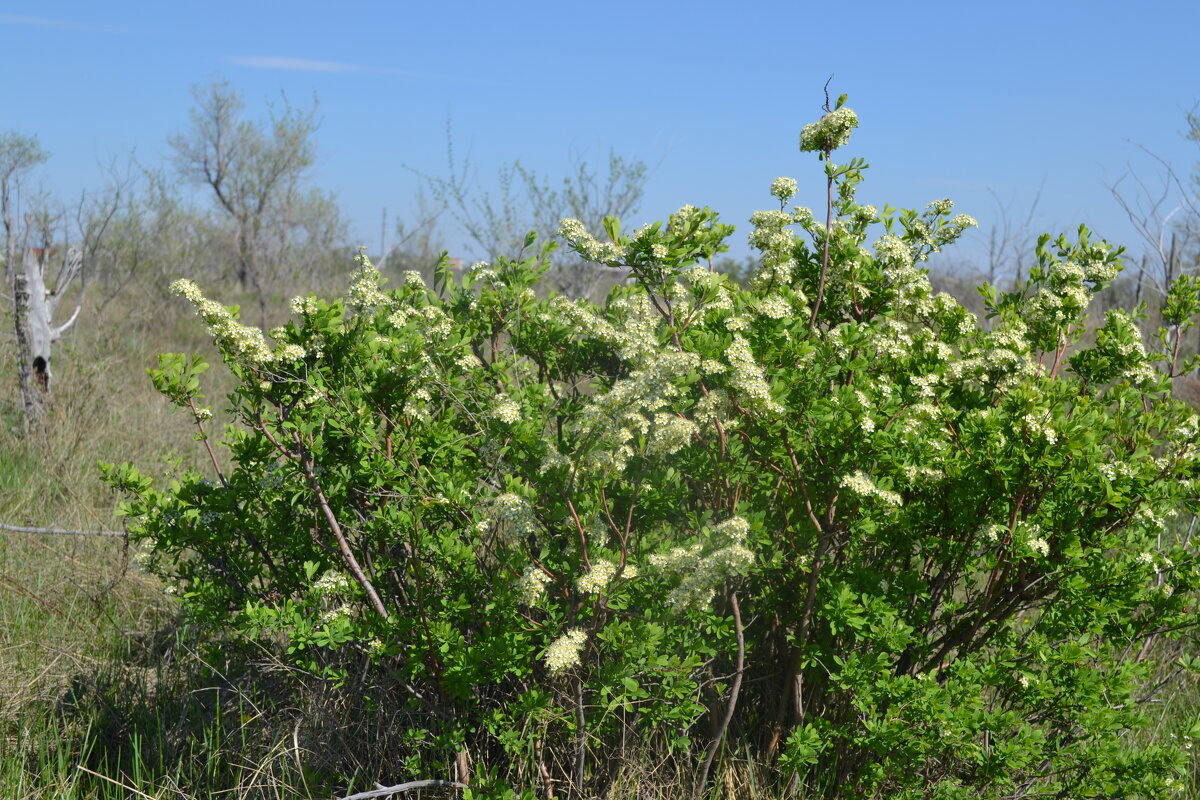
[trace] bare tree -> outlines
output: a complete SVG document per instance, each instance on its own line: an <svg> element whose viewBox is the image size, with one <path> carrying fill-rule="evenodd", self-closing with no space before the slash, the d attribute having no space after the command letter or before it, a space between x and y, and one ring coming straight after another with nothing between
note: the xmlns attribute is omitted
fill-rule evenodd
<svg viewBox="0 0 1200 800"><path fill-rule="evenodd" d="M573 217L582 221L589 230L602 230L602 220L607 215L626 217L637 212L650 172L644 161L626 159L610 152L605 174L596 171L578 154L574 156L571 174L555 184L517 161L500 167L497 174L497 192L475 192L471 187L479 182L469 159L456 161L452 133L447 125L447 177L440 177L413 170L422 179L430 197L445 210L488 260L520 251L527 232L534 229L543 241L554 238L562 217ZM574 296L587 295L611 271L581 262L573 253L561 251L555 255L553 276L558 289Z"/></svg>
<svg viewBox="0 0 1200 800"><path fill-rule="evenodd" d="M300 251L327 252L343 228L334 201L305 185L315 160L316 106L302 112L285 103L282 110L271 109L266 128L245 119L243 97L226 81L216 81L209 85L192 89L196 104L191 114L191 131L170 138L178 171L188 181L209 188L217 209L232 226L232 246L235 275L242 288L254 291L264 323L269 293L291 271L304 271Z"/></svg>
<svg viewBox="0 0 1200 800"><path fill-rule="evenodd" d="M1006 288L1026 276L1034 256L1034 246L1037 236L1034 225L1042 193L1040 186L1023 218L1014 218L1011 200L1007 205L992 188L988 186L988 192L992 195L997 211L995 220L988 228L988 258L986 276L988 283Z"/></svg>
<svg viewBox="0 0 1200 800"><path fill-rule="evenodd" d="M1136 292L1136 303L1141 301L1142 288L1147 282L1160 298L1165 296L1171 284L1181 271L1183 254L1194 246L1197 239L1197 222L1200 218L1200 199L1169 163L1148 149L1139 145L1140 149L1158 164L1157 176L1148 180L1128 164L1124 174L1108 187L1146 247L1141 263ZM1189 114L1193 138L1200 142L1200 122L1193 114Z"/></svg>

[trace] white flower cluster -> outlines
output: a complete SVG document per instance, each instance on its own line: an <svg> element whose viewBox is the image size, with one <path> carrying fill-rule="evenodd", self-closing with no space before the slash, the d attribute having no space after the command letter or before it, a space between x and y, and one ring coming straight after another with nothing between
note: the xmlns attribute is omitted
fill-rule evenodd
<svg viewBox="0 0 1200 800"><path fill-rule="evenodd" d="M898 312L909 318L930 315L939 305L939 301L932 299L933 293L926 270L915 267L913 247L895 235L887 234L875 242L875 258L881 266L889 284L896 294L895 303Z"/></svg>
<svg viewBox="0 0 1200 800"><path fill-rule="evenodd" d="M884 320L875 335L870 338L876 352L880 356L897 360L908 359L911 355L914 342L905 323L898 320ZM836 339L830 339L840 358L847 359L850 354L846 339L855 331L849 324L838 327Z"/></svg>
<svg viewBox="0 0 1200 800"><path fill-rule="evenodd" d="M610 266L622 266L629 256L626 248L614 242L600 242L588 232L582 222L573 218L564 218L560 223L558 234L585 260Z"/></svg>
<svg viewBox="0 0 1200 800"><path fill-rule="evenodd" d="M400 305L387 316L389 324L397 328L404 328L407 324L409 319L413 317L416 313L416 309L406 305Z"/></svg>
<svg viewBox="0 0 1200 800"><path fill-rule="evenodd" d="M261 329L241 324L228 309L216 302L205 298L195 283L187 279L179 279L170 284L170 291L187 299L195 308L211 334L238 361L249 366L263 366L283 356L272 351Z"/></svg>
<svg viewBox="0 0 1200 800"><path fill-rule="evenodd" d="M512 537L523 537L534 533L536 529L536 520L529 502L520 496L510 492L498 496L494 501L495 520L503 523Z"/></svg>
<svg viewBox="0 0 1200 800"><path fill-rule="evenodd" d="M671 455L686 446L697 433L698 428L695 422L679 415L668 413L655 413L651 428L651 436L647 448L648 455Z"/></svg>
<svg viewBox="0 0 1200 800"><path fill-rule="evenodd" d="M781 319L792 314L793 310L791 304L785 299L773 295L762 301L759 306L758 311L762 315L772 319Z"/></svg>
<svg viewBox="0 0 1200 800"><path fill-rule="evenodd" d="M133 555L131 560L136 569L141 572L146 573L150 572L152 568L154 552L151 550L138 549Z"/></svg>
<svg viewBox="0 0 1200 800"><path fill-rule="evenodd" d="M858 124L858 118L854 111L845 106L826 114L817 121L804 126L800 135L800 148L801 152L830 151L843 146L848 142L851 132Z"/></svg>
<svg viewBox="0 0 1200 800"><path fill-rule="evenodd" d="M466 273L467 277L476 281L480 281L495 278L497 274L487 261L479 261L472 264L467 268Z"/></svg>
<svg viewBox="0 0 1200 800"><path fill-rule="evenodd" d="M1024 546L1030 553L1044 558L1049 556L1050 550L1050 545L1043 536L1041 525L1036 522L1028 520L1019 521L1014 532L1014 542ZM1003 533L1007 534L1007 528L1002 528Z"/></svg>
<svg viewBox="0 0 1200 800"><path fill-rule="evenodd" d="M427 341L438 341L444 339L450 334L452 327L452 320L440 307L433 305L426 305L415 307L401 304L397 306L387 316L389 324L401 330L414 320L418 322L423 336Z"/></svg>
<svg viewBox="0 0 1200 800"><path fill-rule="evenodd" d="M782 406L771 398L770 389L760 366L756 362L748 341L739 334L735 334L725 354L732 370L732 387L747 406L754 410L769 413L780 413L784 410Z"/></svg>
<svg viewBox="0 0 1200 800"><path fill-rule="evenodd" d="M545 588L551 578L543 569L536 565L530 565L525 571L517 584L522 603L526 606L531 607L535 606L545 592Z"/></svg>
<svg viewBox="0 0 1200 800"><path fill-rule="evenodd" d="M764 286L775 284L791 286L792 276L796 263L793 254L795 243L794 237L788 227L798 221L794 215L780 209L754 212L749 219L753 227L748 237L750 245L761 253L761 265L753 280L753 286Z"/></svg>
<svg viewBox="0 0 1200 800"><path fill-rule="evenodd" d="M747 574L754 565L754 555L745 544L750 524L743 518L735 516L715 527L714 549L709 555L701 555L705 547L698 542L688 547L676 547L666 554L655 554L648 557L651 566L665 573L683 574L682 582L668 594L668 604L676 610L703 607L710 602L719 583L734 576Z"/></svg>
<svg viewBox="0 0 1200 800"><path fill-rule="evenodd" d="M1157 512L1149 503L1144 503L1139 506L1135 515L1136 519L1153 529L1161 530L1165 527L1168 517L1174 516L1175 512L1171 511L1165 514Z"/></svg>
<svg viewBox="0 0 1200 800"><path fill-rule="evenodd" d="M439 306L428 305L421 308L421 314L426 324L426 333L429 338L436 340L444 339L450 334L452 326L452 320Z"/></svg>
<svg viewBox="0 0 1200 800"><path fill-rule="evenodd" d="M795 179L788 177L778 177L772 183L770 189L770 193L781 201L781 203L786 203L797 193L798 185Z"/></svg>
<svg viewBox="0 0 1200 800"><path fill-rule="evenodd" d="M686 233L701 211L693 205L685 204L679 208L676 212L670 215L668 219L668 231L677 236Z"/></svg>
<svg viewBox="0 0 1200 800"><path fill-rule="evenodd" d="M940 215L948 213L953 207L953 201L947 198L936 200L927 204L927 210L936 215Z"/></svg>
<svg viewBox="0 0 1200 800"><path fill-rule="evenodd" d="M925 398L934 398L934 389L940 379L938 374L932 373L925 376L912 375L909 379L911 384L917 389L917 396Z"/></svg>
<svg viewBox="0 0 1200 800"><path fill-rule="evenodd" d="M617 565L608 559L594 559L588 572L578 578L576 585L580 591L586 594L599 594L605 589L615 576L617 571Z"/></svg>
<svg viewBox="0 0 1200 800"><path fill-rule="evenodd" d="M324 611L320 617L320 623L324 625L330 625L340 620L350 618L352 614L352 608L348 605L344 604L335 608Z"/></svg>
<svg viewBox="0 0 1200 800"><path fill-rule="evenodd" d="M312 588L314 592L323 596L343 594L349 591L353 585L350 578L344 574L335 571L331 571L326 573L314 583Z"/></svg>
<svg viewBox="0 0 1200 800"><path fill-rule="evenodd" d="M414 420L428 422L431 418L429 407L432 398L428 389L420 386L410 393L403 407L403 412Z"/></svg>
<svg viewBox="0 0 1200 800"><path fill-rule="evenodd" d="M946 476L942 470L933 467L912 465L906 465L903 469L906 478L911 485L922 479L932 481L936 481Z"/></svg>
<svg viewBox="0 0 1200 800"><path fill-rule="evenodd" d="M1053 445L1057 443L1058 438L1058 434L1053 425L1048 422L1044 418L1040 418L1029 412L1022 417L1023 428L1030 436L1034 437L1043 438L1047 444Z"/></svg>
<svg viewBox="0 0 1200 800"><path fill-rule="evenodd" d="M551 300L551 310L567 323L579 331L582 336L593 338L616 348L618 356L626 363L636 366L653 360L659 351L659 345L655 333L658 320L657 313L648 299L643 295L637 295L632 298L623 298L610 304L610 310L625 314L615 325L596 313L590 303L585 300L572 301L562 296L557 296Z"/></svg>
<svg viewBox="0 0 1200 800"><path fill-rule="evenodd" d="M378 307L390 305L390 299L380 291L379 285L381 277L377 268L369 261L365 248L361 248L355 260L358 268L352 275L350 285L347 292L347 303L361 313L367 313Z"/></svg>
<svg viewBox="0 0 1200 800"><path fill-rule="evenodd" d="M277 351L276 358L281 361L295 361L305 358L306 352L302 346L295 344L286 344Z"/></svg>
<svg viewBox="0 0 1200 800"><path fill-rule="evenodd" d="M292 313L303 316L311 315L315 313L317 309L315 298L311 296L306 297L296 296L291 299L290 306Z"/></svg>
<svg viewBox="0 0 1200 800"><path fill-rule="evenodd" d="M973 355L968 355L950 363L945 373L947 382L955 382L972 379L996 381L999 388L1007 391L1022 381L1037 375L1041 369L1032 355L1028 338L1028 328L1021 318L998 319L996 328L984 335L980 343L981 349Z"/></svg>
<svg viewBox="0 0 1200 800"><path fill-rule="evenodd" d="M551 673L560 673L580 663L580 653L587 639L587 633L577 627L568 631L558 638L547 647L545 655L545 660L547 667Z"/></svg>
<svg viewBox="0 0 1200 800"><path fill-rule="evenodd" d="M493 407L489 414L493 418L497 419L506 424L514 424L520 420L521 414L519 405L514 401L506 397L502 396L496 406Z"/></svg>
<svg viewBox="0 0 1200 800"><path fill-rule="evenodd" d="M736 427L737 419L726 419L729 408L729 396L723 389L710 389L710 391L696 403L693 412L693 418L698 426L709 426L719 419L726 432Z"/></svg>
<svg viewBox="0 0 1200 800"><path fill-rule="evenodd" d="M860 222L869 224L878 221L879 215L877 207L873 205L859 205L854 207L853 212L853 216Z"/></svg>
<svg viewBox="0 0 1200 800"><path fill-rule="evenodd" d="M908 245L900 238L892 234L888 234L875 241L875 258L887 269L895 270L914 266L913 255Z"/></svg>
<svg viewBox="0 0 1200 800"><path fill-rule="evenodd" d="M634 453L632 443L638 435L650 436L660 416L676 416L665 409L679 392L674 382L697 367L700 359L696 354L679 351L660 352L657 359L649 360L645 367L616 382L609 392L594 397L578 417L579 432L593 443L582 464L588 468L622 470ZM694 432L685 420L677 422L662 419L655 451L666 451L677 444L681 448Z"/></svg>
<svg viewBox="0 0 1200 800"><path fill-rule="evenodd" d="M743 542L749 533L749 522L742 517L735 516L717 525L715 529L717 533L724 535L737 542Z"/></svg>
<svg viewBox="0 0 1200 800"><path fill-rule="evenodd" d="M697 264L683 270L679 276L684 280L695 290L709 289L721 286L723 282L721 274L701 265Z"/></svg>
<svg viewBox="0 0 1200 800"><path fill-rule="evenodd" d="M975 218L969 215L960 213L953 217L951 223L955 227L964 230L968 228L977 227L979 223Z"/></svg>
<svg viewBox="0 0 1200 800"><path fill-rule="evenodd" d="M902 505L903 501L900 495L895 492L878 488L862 471L858 470L854 474L845 476L840 481L841 486L849 489L862 498L876 498L891 506L898 507Z"/></svg>
<svg viewBox="0 0 1200 800"><path fill-rule="evenodd" d="M1049 556L1049 545L1046 540L1040 537L1036 537L1028 540L1026 543L1030 550L1044 557Z"/></svg>

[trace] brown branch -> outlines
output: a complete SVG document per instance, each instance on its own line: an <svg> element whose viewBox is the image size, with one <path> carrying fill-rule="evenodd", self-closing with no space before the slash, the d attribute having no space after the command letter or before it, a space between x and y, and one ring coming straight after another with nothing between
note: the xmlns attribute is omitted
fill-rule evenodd
<svg viewBox="0 0 1200 800"><path fill-rule="evenodd" d="M830 173L827 179L827 213L825 229L825 234L822 245L822 265L819 280L817 297L813 307L810 319L810 327L815 328L817 319L825 288L829 263L829 245L833 230L832 221L834 174ZM829 156L832 149L827 149L825 153L826 167L830 168Z"/></svg>
<svg viewBox="0 0 1200 800"><path fill-rule="evenodd" d="M311 456L303 446L298 433L293 432L293 438L297 447L300 463L310 487L316 498L319 506L336 539L343 558L350 571L366 593L371 604L378 614L386 619L389 614L373 585L363 571L349 546L341 527L316 479Z"/></svg>

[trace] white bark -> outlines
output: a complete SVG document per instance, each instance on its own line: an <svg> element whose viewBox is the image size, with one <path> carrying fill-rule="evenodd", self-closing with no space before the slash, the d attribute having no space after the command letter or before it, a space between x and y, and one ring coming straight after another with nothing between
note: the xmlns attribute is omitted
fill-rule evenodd
<svg viewBox="0 0 1200 800"><path fill-rule="evenodd" d="M24 252L22 272L14 279L14 301L20 377L22 393L28 423L35 423L42 414L45 398L51 391L51 364L52 346L75 321L80 311L78 305L66 323L56 326L52 320L62 296L61 292L79 275L82 265L81 253L72 246L68 251L59 271L55 290L47 290L45 280L45 274L49 259L49 251L29 248Z"/></svg>

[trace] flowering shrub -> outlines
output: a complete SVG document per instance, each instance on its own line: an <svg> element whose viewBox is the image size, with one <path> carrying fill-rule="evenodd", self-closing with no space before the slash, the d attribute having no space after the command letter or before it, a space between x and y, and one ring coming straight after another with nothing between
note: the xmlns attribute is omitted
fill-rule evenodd
<svg viewBox="0 0 1200 800"><path fill-rule="evenodd" d="M110 483L126 492L130 530L197 617L244 637L282 643L295 661L338 680L349 663L399 676L415 734L405 764L417 777L454 765L459 778L535 792L601 789L636 743L663 749L699 789L724 747L754 754L781 782L820 797L1161 797L1177 779L1183 754L1163 743L1137 744L1124 734L1142 724L1176 639L1193 626L1199 574L1193 552L1170 519L1196 509L1197 414L1171 396L1171 379L1185 368L1171 346L1196 311L1196 284L1176 285L1160 349L1148 351L1127 314L1111 313L1090 344L1081 342L1089 300L1117 274L1120 252L1087 236L1041 240L1029 282L1007 295L985 285L988 323L931 289L920 263L975 223L942 199L917 212L858 204L864 162L832 163L858 121L840 105L801 135L802 149L819 152L830 199L823 223L808 208L788 207L798 183L782 177L770 186L779 208L755 214L749 240L761 254L760 272L743 287L705 266L732 232L710 209L689 207L627 235L613 218L602 235L564 219L560 234L580 257L629 272L604 305L534 292L552 247L474 267L457 280L443 263L432 291L413 273L389 291L364 254L345 299L296 298L293 321L264 338L184 280L175 287L208 325L227 365L240 379L224 440L234 467L209 477L189 473L162 490L130 466L106 467ZM167 355L153 379L204 428L196 361Z"/></svg>

